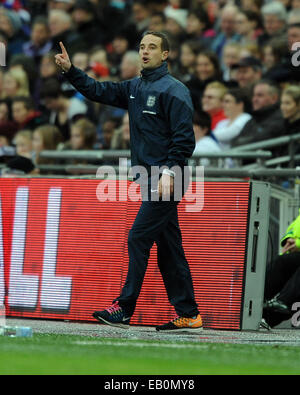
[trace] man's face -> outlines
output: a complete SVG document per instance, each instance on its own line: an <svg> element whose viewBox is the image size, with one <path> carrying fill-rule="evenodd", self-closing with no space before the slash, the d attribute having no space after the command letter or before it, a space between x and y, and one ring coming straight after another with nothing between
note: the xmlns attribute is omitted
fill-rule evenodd
<svg viewBox="0 0 300 395"><path fill-rule="evenodd" d="M49 32L47 28L44 24L38 23L33 26L33 28L31 34L32 42L33 40L34 44L38 46L43 44L46 43L49 38Z"/></svg>
<svg viewBox="0 0 300 395"><path fill-rule="evenodd" d="M266 84L259 84L255 86L253 94L252 101L253 110L259 110L265 107L271 106L272 105L276 103L277 99L276 95L272 94L270 91L270 87Z"/></svg>
<svg viewBox="0 0 300 395"><path fill-rule="evenodd" d="M284 27L285 23L279 19L276 15L265 15L264 18L264 27L267 33L271 36L275 34L281 30Z"/></svg>
<svg viewBox="0 0 300 395"><path fill-rule="evenodd" d="M293 50L292 49L293 44L300 42L300 27L290 27L288 30L288 44L289 50Z"/></svg>
<svg viewBox="0 0 300 395"><path fill-rule="evenodd" d="M139 54L140 56L142 68L147 69L155 68L160 66L164 60L166 60L168 56L168 51L162 51L161 44L162 39L159 37L149 34L144 36L140 44Z"/></svg>
<svg viewBox="0 0 300 395"><path fill-rule="evenodd" d="M219 89L213 88L206 88L202 97L202 106L203 110L211 114L216 111L222 109L222 102Z"/></svg>
<svg viewBox="0 0 300 395"><path fill-rule="evenodd" d="M149 25L148 27L150 31L160 31L164 30L165 26L165 24L162 18L158 15L154 15L152 16L151 16Z"/></svg>
<svg viewBox="0 0 300 395"><path fill-rule="evenodd" d="M25 121L29 113L23 102L14 102L12 106L12 112L13 118L16 122L21 123Z"/></svg>
<svg viewBox="0 0 300 395"><path fill-rule="evenodd" d="M221 31L227 36L231 36L234 34L235 30L235 19L236 15L235 12L231 11L224 11L221 17Z"/></svg>
<svg viewBox="0 0 300 395"><path fill-rule="evenodd" d="M246 87L254 83L260 79L261 77L261 73L260 71L256 71L252 68L254 67L246 66L248 67L238 67L236 75L236 79L240 87Z"/></svg>
<svg viewBox="0 0 300 395"><path fill-rule="evenodd" d="M139 73L139 66L137 65L126 56L124 56L121 63L120 67L121 73L121 78L124 80L132 78L138 75Z"/></svg>

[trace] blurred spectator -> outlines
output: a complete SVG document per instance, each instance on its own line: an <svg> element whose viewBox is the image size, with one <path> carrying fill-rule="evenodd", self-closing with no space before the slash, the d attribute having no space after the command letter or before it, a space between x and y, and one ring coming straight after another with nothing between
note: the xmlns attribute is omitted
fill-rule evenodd
<svg viewBox="0 0 300 395"><path fill-rule="evenodd" d="M98 20L97 16L96 7L91 1L87 0L76 0L76 1L72 9L72 18L75 23L77 32L82 40L84 41L86 50L90 49L95 45L104 44L105 40L105 35L102 31L102 27Z"/></svg>
<svg viewBox="0 0 300 395"><path fill-rule="evenodd" d="M23 156L16 156L8 160L5 166L1 171L1 177L16 177L24 175L34 175L39 173L38 169L36 169L31 159Z"/></svg>
<svg viewBox="0 0 300 395"><path fill-rule="evenodd" d="M245 111L249 111L249 104L248 97L246 93L243 89L239 88L232 88L227 91L224 96L223 101L223 106L225 115L227 119L220 121L217 125L213 132L214 136L215 136L219 143L221 148L225 150L231 148L231 141L238 136L245 125L248 121L252 118L250 114Z"/></svg>
<svg viewBox="0 0 300 395"><path fill-rule="evenodd" d="M26 56L34 58L36 65L39 65L41 58L51 50L52 44L50 38L50 33L47 18L39 16L35 19L32 25L31 32L30 40L23 44L23 52Z"/></svg>
<svg viewBox="0 0 300 395"><path fill-rule="evenodd" d="M211 119L210 115L205 112L201 111L195 111L193 119L193 125L195 137L196 144L195 149L193 155L199 155L207 153L216 153L221 151L220 147L217 140L211 131ZM204 166L208 166L210 164L210 160L207 158L202 158L200 161L200 165Z"/></svg>
<svg viewBox="0 0 300 395"><path fill-rule="evenodd" d="M13 98L16 96L23 96L30 97L29 81L28 77L25 71L21 69L13 69L8 71L4 74L3 85L3 98Z"/></svg>
<svg viewBox="0 0 300 395"><path fill-rule="evenodd" d="M166 18L165 14L162 12L155 12L150 16L148 28L150 32L151 31L157 31L157 32L165 30Z"/></svg>
<svg viewBox="0 0 300 395"><path fill-rule="evenodd" d="M271 1L262 7L261 11L263 19L263 24L265 32L258 37L258 41L259 45L263 45L272 38L281 36L285 33L287 18L287 12L283 4L279 1Z"/></svg>
<svg viewBox="0 0 300 395"><path fill-rule="evenodd" d="M13 121L18 124L18 130L25 129L32 130L38 126L46 122L45 118L41 112L36 110L33 100L29 97L17 96L12 101L12 115Z"/></svg>
<svg viewBox="0 0 300 395"><path fill-rule="evenodd" d="M247 88L251 89L254 84L262 78L262 64L257 58L249 56L241 59L236 65L232 65L232 69L236 69L235 79L238 83L239 87L243 88Z"/></svg>
<svg viewBox="0 0 300 395"><path fill-rule="evenodd" d="M9 56L20 53L22 53L23 44L28 40L26 33L22 29L22 21L20 15L16 11L3 8L0 7L0 31L4 33L8 39L7 50Z"/></svg>
<svg viewBox="0 0 300 395"><path fill-rule="evenodd" d="M188 39L192 40L196 40L200 41L201 45L209 49L213 39L215 38L216 34L215 30L211 28L211 24L207 12L202 8L198 8L189 11L187 18L187 22L186 29Z"/></svg>
<svg viewBox="0 0 300 395"><path fill-rule="evenodd" d="M85 102L81 100L76 97L68 97L68 94L61 89L61 86L57 80L50 79L46 80L41 89L41 98L45 106L50 112L49 123L58 127L61 132L62 136L65 141L69 140L70 136L70 129L71 123L75 117L83 116L88 112L88 107Z"/></svg>
<svg viewBox="0 0 300 395"><path fill-rule="evenodd" d="M221 72L218 58L217 58L216 54L210 51L201 51L198 55L196 61L195 73L191 78L186 84L190 91L195 109L201 109L201 99L205 88L208 83L215 81L222 81Z"/></svg>
<svg viewBox="0 0 300 395"><path fill-rule="evenodd" d="M31 159L32 157L32 131L30 130L20 130L15 136L14 140L14 144L16 148L16 151L17 155L25 157Z"/></svg>
<svg viewBox="0 0 300 395"><path fill-rule="evenodd" d="M111 144L111 149L130 149L130 130L129 117L128 112L126 112L123 117L121 122L121 126L115 130L115 131L112 137Z"/></svg>
<svg viewBox="0 0 300 395"><path fill-rule="evenodd" d="M238 146L268 139L278 137L284 134L284 122L282 114L279 107L279 88L273 82L262 80L255 84L252 99L252 118L246 124L238 137L232 140L232 146Z"/></svg>
<svg viewBox="0 0 300 395"><path fill-rule="evenodd" d="M41 109L41 111L47 111L41 101L40 92L42 87L46 80L51 78L59 80L62 78L60 73L55 62L55 53L51 51L51 52L42 56L38 70L38 78L36 78L35 83L33 95L34 100L37 108Z"/></svg>
<svg viewBox="0 0 300 395"><path fill-rule="evenodd" d="M127 27L119 30L115 35L112 41L112 50L109 54L108 59L110 63L114 66L116 70L116 74L119 74L120 64L124 55L127 51L136 49L136 39L137 35L135 31L131 26L127 26Z"/></svg>
<svg viewBox="0 0 300 395"><path fill-rule="evenodd" d="M87 71L89 67L90 59L89 53L85 52L81 51L83 52L77 52L73 55L72 59L72 63L75 67L79 68L84 71Z"/></svg>
<svg viewBox="0 0 300 395"><path fill-rule="evenodd" d="M2 142L5 141L8 143L11 141L18 129L18 124L12 120L11 101L7 99L0 99L0 137L2 140Z"/></svg>
<svg viewBox="0 0 300 395"><path fill-rule="evenodd" d="M300 8L296 8L291 10L288 12L287 22L287 26L289 26L293 24L300 23Z"/></svg>
<svg viewBox="0 0 300 395"><path fill-rule="evenodd" d="M296 85L290 85L285 88L282 93L281 98L281 105L280 107L284 118L286 122L285 127L285 131L287 135L296 133L300 133L300 86Z"/></svg>
<svg viewBox="0 0 300 395"><path fill-rule="evenodd" d="M240 60L241 58L250 57L254 57L258 59L259 60L261 60L261 48L255 42L249 43L251 42L244 44L240 44Z"/></svg>
<svg viewBox="0 0 300 395"><path fill-rule="evenodd" d="M276 38L271 40L264 46L263 51L263 64L265 69L263 74L263 78L279 83L288 81L290 77L289 63L290 61L289 57L289 53L286 40L284 39L278 39Z"/></svg>
<svg viewBox="0 0 300 395"><path fill-rule="evenodd" d="M291 53L293 52L293 45L300 42L300 21L299 23L290 25L288 28L288 35L287 40L288 48Z"/></svg>
<svg viewBox="0 0 300 395"><path fill-rule="evenodd" d="M240 59L241 44L234 42L230 42L224 46L222 58L223 72L223 80L226 81L230 81L234 79L235 79L235 74L237 73L232 70L232 66L238 63Z"/></svg>
<svg viewBox="0 0 300 395"><path fill-rule="evenodd" d="M37 67L33 58L25 55L23 54L16 54L11 57L9 63L9 71L15 70L16 69L20 69L26 73L28 81L30 94L33 94L38 72Z"/></svg>
<svg viewBox="0 0 300 395"><path fill-rule="evenodd" d="M247 10L240 10L236 16L236 21L235 19L236 27L236 33L239 34L239 42L243 44L248 42L252 42L257 40L258 36L262 34L263 31L261 27L261 20L259 14L253 11Z"/></svg>
<svg viewBox="0 0 300 395"><path fill-rule="evenodd" d="M188 82L195 73L196 67L196 63L197 55L204 49L198 40L189 40L185 41L181 44L180 51L180 74L179 79L184 82Z"/></svg>
<svg viewBox="0 0 300 395"><path fill-rule="evenodd" d="M62 10L66 12L71 12L74 4L75 2L75 0L47 0L48 2L48 9L51 10L53 9Z"/></svg>
<svg viewBox="0 0 300 395"><path fill-rule="evenodd" d="M244 10L250 10L255 12L260 13L262 7L264 3L264 0L241 0L241 8Z"/></svg>
<svg viewBox="0 0 300 395"><path fill-rule="evenodd" d="M73 150L93 150L96 140L96 126L90 121L86 118L82 118L72 124L71 129L71 136L69 142L65 146L65 148Z"/></svg>
<svg viewBox="0 0 300 395"><path fill-rule="evenodd" d="M131 79L138 76L140 74L141 66L140 62L139 53L136 51L127 51L124 55L121 62L120 69L120 76L121 80L124 80Z"/></svg>
<svg viewBox="0 0 300 395"><path fill-rule="evenodd" d="M211 130L213 131L219 122L226 118L223 107L222 102L225 95L227 91L225 85L219 82L215 81L216 82L209 83L206 87L202 99L202 109L210 115L211 119Z"/></svg>
<svg viewBox="0 0 300 395"><path fill-rule="evenodd" d="M71 15L64 11L58 9L54 9L49 12L48 18L48 22L49 26L52 45L53 49L56 53L60 51L59 41L62 41L72 55L77 51L81 51L86 49L84 40L81 37L74 29L72 26L72 19Z"/></svg>
<svg viewBox="0 0 300 395"><path fill-rule="evenodd" d="M138 32L141 34L147 30L148 30L148 26L150 22L150 20L151 12L146 0L133 0L132 5L132 18Z"/></svg>
<svg viewBox="0 0 300 395"><path fill-rule="evenodd" d="M181 9L176 9L169 6L165 10L166 19L165 30L168 33L173 36L173 37L179 44L183 42L186 37L187 14L187 10Z"/></svg>
<svg viewBox="0 0 300 395"><path fill-rule="evenodd" d="M239 37L235 30L236 25L235 24L236 17L239 11L237 7L229 4L224 7L220 12L220 31L215 38L212 43L211 48L217 55L221 60L224 45L231 41L238 41Z"/></svg>
<svg viewBox="0 0 300 395"><path fill-rule="evenodd" d="M291 135L295 134L300 133L300 85L291 85L283 89L281 96L280 107L284 120L284 131L281 135ZM286 155L289 155L289 150L288 146L284 145L285 146L274 147L272 150L274 157L278 157ZM299 149L296 145L295 153L299 153Z"/></svg>
<svg viewBox="0 0 300 395"><path fill-rule="evenodd" d="M111 113L108 117L103 123L102 128L102 145L101 149L111 149L112 147L113 137L116 129L120 126L120 122L121 122L120 118L117 118Z"/></svg>
<svg viewBox="0 0 300 395"><path fill-rule="evenodd" d="M57 67L55 63L55 61L53 61L55 53L53 52L49 52L49 53L44 55L41 59L39 71L42 79L53 78L59 78L59 72Z"/></svg>
<svg viewBox="0 0 300 395"><path fill-rule="evenodd" d="M300 23L296 23L298 24L293 24L288 27L288 38L289 60L289 81L292 82L300 82L299 63L298 65L299 57L299 53L300 31ZM293 63L293 61L296 56L296 64Z"/></svg>
<svg viewBox="0 0 300 395"><path fill-rule="evenodd" d="M4 135L1 134L1 131L0 133L0 148L5 147L9 147L11 142L10 143L10 139Z"/></svg>
<svg viewBox="0 0 300 395"><path fill-rule="evenodd" d="M44 158L40 156L40 152L44 150L57 150L58 146L62 141L62 137L60 131L56 126L52 125L45 124L37 128L33 132L33 138L32 142L34 163L37 165L46 164L52 164L54 161L50 159Z"/></svg>

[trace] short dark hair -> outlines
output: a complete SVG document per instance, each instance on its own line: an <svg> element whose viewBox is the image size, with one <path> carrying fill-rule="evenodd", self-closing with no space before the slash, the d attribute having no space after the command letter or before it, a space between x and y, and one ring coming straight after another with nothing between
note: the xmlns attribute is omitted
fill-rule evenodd
<svg viewBox="0 0 300 395"><path fill-rule="evenodd" d="M169 40L166 34L161 32L150 31L146 31L143 35L144 38L147 35L152 35L161 38L161 47L162 51L170 51L170 45Z"/></svg>
<svg viewBox="0 0 300 395"><path fill-rule="evenodd" d="M33 100L32 99L32 98L25 96L17 96L13 98L12 103L13 104L17 102L19 103L19 102L23 103L25 108L28 110L33 110L35 109L35 105Z"/></svg>
<svg viewBox="0 0 300 395"><path fill-rule="evenodd" d="M234 87L229 89L227 89L229 90L225 93L232 96L233 97L234 97L236 103L243 103L245 112L249 112L251 108L251 104L248 90L243 88Z"/></svg>
<svg viewBox="0 0 300 395"><path fill-rule="evenodd" d="M194 124L199 126L202 128L207 128L207 133L205 134L209 135L211 132L211 127L212 123L210 115L207 112L198 110L200 111L194 111L193 122Z"/></svg>
<svg viewBox="0 0 300 395"><path fill-rule="evenodd" d="M55 99L61 96L65 96L62 90L61 85L56 78L50 78L46 80L45 81L42 86L40 92L40 98L42 99L51 98Z"/></svg>

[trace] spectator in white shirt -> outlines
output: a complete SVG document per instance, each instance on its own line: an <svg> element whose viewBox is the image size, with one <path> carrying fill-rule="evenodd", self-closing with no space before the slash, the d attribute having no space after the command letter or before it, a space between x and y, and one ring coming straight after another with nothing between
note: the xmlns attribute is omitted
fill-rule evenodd
<svg viewBox="0 0 300 395"><path fill-rule="evenodd" d="M233 88L228 90L223 99L223 104L224 112L227 118L219 122L213 132L214 135L218 141L222 150L226 150L231 148L231 140L237 137L240 133L246 123L251 119L251 115L247 112L249 107L247 93L241 88Z"/></svg>
<svg viewBox="0 0 300 395"><path fill-rule="evenodd" d="M199 155L209 153L220 152L221 150L217 140L214 136L211 131L211 118L209 114L203 111L195 111L193 121L193 125L195 137L196 144L193 155ZM200 163L202 166L206 166L210 164L210 161L204 157L200 159Z"/></svg>

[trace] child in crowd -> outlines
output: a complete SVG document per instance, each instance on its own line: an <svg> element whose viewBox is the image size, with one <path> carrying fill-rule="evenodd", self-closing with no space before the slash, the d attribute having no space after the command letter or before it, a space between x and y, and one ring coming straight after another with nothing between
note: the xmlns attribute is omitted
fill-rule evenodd
<svg viewBox="0 0 300 395"><path fill-rule="evenodd" d="M16 151L17 155L31 159L32 155L32 134L31 130L22 130L17 133L14 139L14 143L16 147Z"/></svg>

